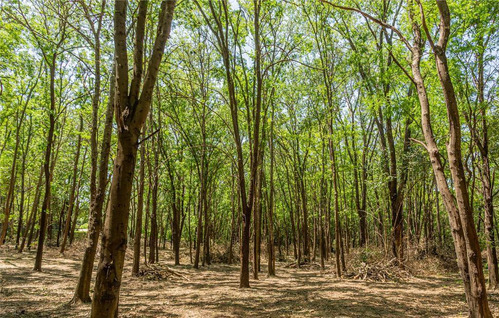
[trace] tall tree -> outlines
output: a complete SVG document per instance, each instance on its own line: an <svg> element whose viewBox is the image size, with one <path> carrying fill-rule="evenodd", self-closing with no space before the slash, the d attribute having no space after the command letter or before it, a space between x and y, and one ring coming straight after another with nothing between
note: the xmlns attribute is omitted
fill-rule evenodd
<svg viewBox="0 0 500 318"><path fill-rule="evenodd" d="M90 174L90 208L88 218L89 227L87 232L86 245L79 277L78 281L72 301L90 302L90 288L92 273L101 227L102 212L108 178L108 163L109 159L112 130L112 124L114 109L114 97L115 66L113 65L111 73L109 94L109 98L105 114L104 128L101 145L100 161L98 166L98 124L99 108L101 96L101 33L103 25L103 19L105 12L106 0L102 0L96 9L85 1L78 1L86 21L90 30L90 35L84 34L81 27L76 29L93 49L94 84L92 96L92 122L90 140L91 163ZM74 227L76 222L72 222ZM95 24L93 18L96 18ZM97 171L99 174L97 178Z"/></svg>
<svg viewBox="0 0 500 318"><path fill-rule="evenodd" d="M110 196L102 238L101 253L97 273L91 313L91 317L116 317L118 313L118 304L120 285L127 242L127 231L132 183L135 167L139 136L150 109L153 91L167 40L170 34L176 0L168 0L162 1L158 20L158 26L147 70L143 80L143 67L145 31L149 2L144 0L139 3L135 34L133 58L133 72L132 79L129 83L127 45L127 32L126 27L128 2L116 0L114 11L114 33L116 73L114 109L117 126L118 147L114 165L110 191Z"/></svg>

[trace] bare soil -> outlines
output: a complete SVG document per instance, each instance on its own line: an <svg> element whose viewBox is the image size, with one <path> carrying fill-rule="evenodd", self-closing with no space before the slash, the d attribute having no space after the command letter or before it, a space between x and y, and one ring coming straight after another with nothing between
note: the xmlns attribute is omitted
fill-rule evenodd
<svg viewBox="0 0 500 318"><path fill-rule="evenodd" d="M183 260L186 265L174 266L170 252L160 250L160 263L156 268L171 268L179 274L153 281L151 276L131 277L131 255L128 251L120 298L120 317L340 317L467 317L467 309L460 279L456 274L444 273L423 277L413 277L401 282L377 282L336 278L331 263L324 272L315 267L297 269L286 267L287 263L277 263L277 277L266 277L264 264L258 280L251 280L251 289L238 289L239 269L238 265L215 264L196 270L189 265L189 258ZM46 248L41 272L32 271L35 254L34 250L19 254L10 247L0 248L0 317L89 317L90 304L69 305L78 276L82 254L81 248L73 247L63 256L54 248ZM490 307L498 318L498 291L490 293Z"/></svg>

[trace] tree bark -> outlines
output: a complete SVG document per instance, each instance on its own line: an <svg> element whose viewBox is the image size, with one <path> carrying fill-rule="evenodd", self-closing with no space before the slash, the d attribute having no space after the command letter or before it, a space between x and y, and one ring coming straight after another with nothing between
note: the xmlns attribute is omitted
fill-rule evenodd
<svg viewBox="0 0 500 318"><path fill-rule="evenodd" d="M274 223L273 219L274 209L274 169L275 160L274 147L274 104L270 107L273 107L272 111L269 144L270 159L269 188L269 203L267 208L268 214L268 224L267 222L268 230L268 276L275 276L275 262L274 239L274 235L273 231Z"/></svg>
<svg viewBox="0 0 500 318"><path fill-rule="evenodd" d="M457 102L453 85L448 69L448 63L446 55L446 48L450 32L450 24L451 20L450 13L446 0L436 0L440 16L439 39L435 45L431 44L433 48L438 74L441 84L448 115L450 137L447 146L447 150L451 173L454 185L458 210L463 229L467 251L467 257L471 286L470 304L469 308L473 316L482 317L492 317L489 307L482 266L481 253L479 242L475 228L472 209L470 205L462 158L461 147L461 126ZM429 35L428 40L432 41Z"/></svg>
<svg viewBox="0 0 500 318"><path fill-rule="evenodd" d="M57 55L53 54L50 66L50 99L49 122L49 128L47 138L47 144L45 154L44 168L45 180L45 190L40 219L40 230L34 269L34 271L41 271L44 244L47 220L47 210L49 210L51 189L51 174L50 163L55 125L55 101L55 81L56 61Z"/></svg>
<svg viewBox="0 0 500 318"><path fill-rule="evenodd" d="M151 106L152 96L165 46L170 33L175 5L175 0L165 0L161 2L157 33L140 97L139 90L142 80L143 39L148 2L144 1L139 3L139 12L134 49L134 74L131 82L129 96L128 64L126 30L127 1L116 1L115 2L114 21L114 33L116 68L115 93L115 111L118 130L118 147L114 165L113 174L110 191L110 198L102 237L100 261L98 266L95 287L92 304L91 317L118 317L118 303L125 253L127 245L127 231L132 183L134 174L139 136Z"/></svg>
<svg viewBox="0 0 500 318"><path fill-rule="evenodd" d="M92 274L99 236L100 235L102 219L102 212L105 198L108 179L108 165L110 152L112 131L112 123L114 110L115 88L114 82L115 76L115 72L113 67L110 81L109 100L107 105L103 136L102 138L99 167L99 177L98 184L95 195L91 197L86 245L85 249L78 281L73 298L72 302L90 302L91 299L89 294ZM93 128L97 129L97 125Z"/></svg>
<svg viewBox="0 0 500 318"><path fill-rule="evenodd" d="M83 132L83 118L84 117L80 116L80 123L78 139L77 144L77 150L75 155L75 159L73 169L72 184L70 194L68 211L66 217L65 225L62 244L61 243L60 253L63 254L65 250L67 240L69 232L70 232L71 218L73 211L75 199L75 192L77 184L78 170L78 164L80 155L81 141L81 135Z"/></svg>
<svg viewBox="0 0 500 318"><path fill-rule="evenodd" d="M27 237L28 237L29 233L32 233L32 228L36 221L36 216L39 204L41 193L43 176L44 174L44 168L43 163L40 168L40 172L37 183L35 193L35 195L32 207L29 218L28 219L25 230L23 234L23 237L21 245L18 251L20 253L22 253L24 249Z"/></svg>
<svg viewBox="0 0 500 318"><path fill-rule="evenodd" d="M339 208L338 195L337 174L334 145L332 138L330 135L329 142L329 151L331 163L331 167L333 180L334 202L335 216L335 245L336 267L336 273L338 278L342 277L341 276L341 269L340 254L341 250L340 245L340 231ZM328 127L331 136L333 133L333 121L331 118ZM331 111L333 112L333 108Z"/></svg>
<svg viewBox="0 0 500 318"><path fill-rule="evenodd" d="M432 130L430 116L430 109L425 86L420 71L420 61L422 53L421 45L420 27L414 23L413 28L415 44L412 48L412 67L413 79L416 85L421 108L422 127L427 151L429 155L439 189L449 216L458 262L465 288L466 295L469 306L470 315L474 317L491 317L487 301L487 295L485 289L484 278L480 264L481 257L476 233L470 210L461 157L460 141L460 126L454 93L450 78L447 73L447 63L445 53L447 39L449 34L449 11L445 0L437 0L441 18L439 47L433 47L436 51L436 63L445 98L450 125L450 139L447 147L451 170L456 192L456 202L448 186L438 148Z"/></svg>
<svg viewBox="0 0 500 318"><path fill-rule="evenodd" d="M139 272L140 256L141 234L142 228L142 221L143 207L144 195L145 173L145 144L142 143L140 151L140 160L139 183L138 198L136 220L134 238L134 251L133 262L132 275L136 276Z"/></svg>
<svg viewBox="0 0 500 318"><path fill-rule="evenodd" d="M9 183L6 200L5 201L4 214L4 218L2 226L2 230L0 236L0 247L4 244L9 224L10 213L11 209L14 199L14 187L16 182L17 158L20 142L20 136L22 124L25 117L25 113L28 102L26 102L20 115L18 110L16 113L16 141L13 155L12 164L10 171L10 176ZM31 97L31 91L30 94Z"/></svg>
<svg viewBox="0 0 500 318"><path fill-rule="evenodd" d="M16 237L16 244L15 248L18 250L22 229L24 209L25 191L26 193L25 185L26 165L26 161L29 149L30 142L32 137L32 122L30 121L28 132L28 139L26 143L26 147L23 152L21 166L21 195L19 207L19 212L18 225Z"/></svg>
<svg viewBox="0 0 500 318"><path fill-rule="evenodd" d="M481 123L482 134L479 134L474 127L469 126L473 138L479 150L481 157L482 165L480 170L481 174L482 190L484 206L484 231L486 240L489 282L489 288L497 290L499 285L499 268L496 247L496 239L494 231L494 221L493 190L491 179L489 149L489 141L488 128L486 120L486 109L484 94L485 87L484 78L484 49L485 44L483 38L480 38L478 45L481 51L477 55L478 70L477 79L478 100L480 109Z"/></svg>

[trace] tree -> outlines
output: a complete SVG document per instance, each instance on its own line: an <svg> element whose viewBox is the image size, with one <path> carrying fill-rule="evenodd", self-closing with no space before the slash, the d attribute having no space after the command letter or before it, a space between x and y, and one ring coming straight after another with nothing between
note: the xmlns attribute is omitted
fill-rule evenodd
<svg viewBox="0 0 500 318"><path fill-rule="evenodd" d="M118 147L114 165L110 191L110 198L102 237L101 252L97 273L91 313L91 317L115 317L118 312L118 299L123 268L124 257L127 244L127 231L132 183L135 167L139 136L150 109L154 87L167 40L170 34L176 0L166 0L161 2L161 6L155 40L145 77L143 82L143 69L145 28L149 2L145 1L140 1L136 25L134 48L133 76L130 83L128 77L127 35L126 29L127 7L127 1L116 1L114 12L114 31L116 76L114 108L117 125Z"/></svg>
<svg viewBox="0 0 500 318"><path fill-rule="evenodd" d="M105 114L104 128L101 145L100 160L98 167L98 144L97 140L98 128L98 118L101 93L101 45L100 41L103 17L105 12L106 1L102 0L100 6L99 11L95 13L95 9L84 1L79 1L85 19L89 26L91 35L84 34L81 27L76 29L93 49L94 65L94 84L92 96L92 120L90 142L91 153L90 186L90 195L89 228L87 233L86 246L82 262L79 278L72 301L90 302L91 299L89 294L92 274L99 236L101 228L102 211L105 197L106 188L108 181L108 163L109 159L112 130L112 124L114 109L115 88L114 87L115 75L114 64L111 72L109 96ZM93 17L96 17L96 23L94 25ZM77 223L75 218L73 226ZM97 171L99 174L97 178Z"/></svg>

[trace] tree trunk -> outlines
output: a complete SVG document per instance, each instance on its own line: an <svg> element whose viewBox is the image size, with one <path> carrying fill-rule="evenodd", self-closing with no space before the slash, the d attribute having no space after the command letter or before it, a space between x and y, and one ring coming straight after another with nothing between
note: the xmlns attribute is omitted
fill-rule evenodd
<svg viewBox="0 0 500 318"><path fill-rule="evenodd" d="M6 200L5 201L4 214L4 218L2 226L2 230L0 236L0 247L4 244L9 224L10 213L11 209L14 199L14 188L16 180L17 158L20 142L20 136L22 124L25 116L25 111L28 103L27 101L20 115L18 110L16 113L16 140L12 161L12 165L10 171L10 176L9 183ZM31 91L29 95L31 97ZM20 117L19 120L17 117Z"/></svg>
<svg viewBox="0 0 500 318"><path fill-rule="evenodd" d="M77 150L75 155L75 159L73 169L72 184L70 194L68 212L66 218L64 231L62 245L61 243L60 253L63 254L65 250L67 240L70 229L71 216L72 216L75 198L75 192L77 184L78 160L79 162L81 143L81 133L83 133L83 118L84 117L80 116L80 123L78 139L77 144Z"/></svg>
<svg viewBox="0 0 500 318"><path fill-rule="evenodd" d="M39 204L42 186L42 178L44 174L44 165L42 164L40 169L40 173L38 179L36 187L34 200L30 214L26 226L23 236L22 242L18 252L21 253L23 252L28 234L30 234L31 236L32 230L36 221L36 216Z"/></svg>
<svg viewBox="0 0 500 318"><path fill-rule="evenodd" d="M489 279L489 288L498 290L499 284L499 264L497 256L497 245L494 230L494 217L493 194L493 190L490 171L489 144L488 128L486 120L485 102L484 93L485 88L484 79L484 50L478 55L478 101L480 105L481 113L482 136L479 138L478 134L473 131L473 136L480 151L482 162L481 177L484 207L484 229L486 241ZM483 38L480 39L479 47L484 47Z"/></svg>
<svg viewBox="0 0 500 318"><path fill-rule="evenodd" d="M78 179L78 184L76 190L75 201L74 208L73 219L71 223L71 228L69 234L69 243L70 247L73 244L75 233L77 221L80 210L80 192L81 188L82 176L85 166L86 157L87 149L85 149L79 176Z"/></svg>
<svg viewBox="0 0 500 318"><path fill-rule="evenodd" d="M337 173L335 155L335 150L332 138L330 136L329 141L329 151L331 163L331 167L333 179L334 202L335 214L335 245L336 267L336 271L337 277L341 278L341 272L340 251L341 253L340 244L340 230L339 209L338 196ZM331 135L333 134L333 123L331 118L329 123L328 128Z"/></svg>
<svg viewBox="0 0 500 318"><path fill-rule="evenodd" d="M140 255L141 235L142 227L143 201L144 197L145 167L145 144L142 143L140 151L140 161L139 183L138 198L136 219L134 241L134 251L133 262L132 275L136 276L139 273Z"/></svg>
<svg viewBox="0 0 500 318"><path fill-rule="evenodd" d="M198 215L197 226L196 237L195 258L193 267L198 270L199 266L200 253L202 234L202 228L203 206L203 202L204 200L202 199L204 190L203 187L200 191L198 206Z"/></svg>
<svg viewBox="0 0 500 318"><path fill-rule="evenodd" d="M172 238L173 242L174 260L174 264L176 265L180 265L180 245L181 237L180 216L181 212L177 204L173 204L172 207L173 214L172 225Z"/></svg>
<svg viewBox="0 0 500 318"><path fill-rule="evenodd" d="M254 210L254 221L253 228L254 238L253 261L253 278L258 280L258 273L260 270L260 255L261 233L261 207L262 189L262 185L263 171L260 167L256 182L256 186L257 190L254 200L253 208ZM259 156L259 161L261 161L261 156Z"/></svg>
<svg viewBox="0 0 500 318"><path fill-rule="evenodd" d="M114 67L113 66L112 75L110 80L109 99L107 106L101 147L99 167L99 177L98 184L95 195L91 198L86 245L85 249L78 281L72 301L90 302L91 299L89 294L93 267L101 228L103 207L106 194L108 167L111 143L113 112L114 114L115 87L114 83L115 75ZM92 128L97 129L97 126Z"/></svg>
<svg viewBox="0 0 500 318"><path fill-rule="evenodd" d="M175 5L175 0L166 0L161 2L157 33L145 78L140 95L142 76L144 33L146 23L148 2L140 2L135 34L134 53L134 72L132 81L129 86L128 72L127 36L126 27L127 2L116 1L114 16L114 33L116 68L115 112L118 129L118 144L110 190L110 198L102 237L100 261L98 266L95 287L92 304L91 317L117 317L119 296L125 253L127 246L127 231L131 192L135 167L139 136L150 109L153 91L166 43L170 33Z"/></svg>
<svg viewBox="0 0 500 318"><path fill-rule="evenodd" d="M455 190L456 202L462 223L467 251L467 257L471 286L471 300L469 308L473 315L479 317L492 317L489 307L483 272L480 247L474 224L473 211L470 205L462 158L461 147L461 126L457 102L453 85L449 74L446 53L446 48L448 39L450 32L450 13L446 0L436 0L440 16L440 34L438 43L433 48L436 62L436 66L441 84L448 115L450 137L447 146L447 150L451 173Z"/></svg>
<svg viewBox="0 0 500 318"><path fill-rule="evenodd" d="M26 189L25 188L26 160L32 135L32 122L30 121L28 132L28 138L25 150L23 151L21 167L21 194L19 210L18 226L17 230L16 239L16 249L18 249L20 240L20 236L22 231L22 227L24 210L24 202ZM26 231L27 229L29 227L26 227Z"/></svg>
<svg viewBox="0 0 500 318"><path fill-rule="evenodd" d="M269 144L270 159L269 192L269 203L267 207L268 215L268 223L267 221L268 229L268 276L275 276L275 261L274 240L274 236L273 229L274 223L273 219L274 209L274 169L275 160L274 153L274 109L273 107L271 118L271 122ZM273 104L271 107L275 106Z"/></svg>
<svg viewBox="0 0 500 318"><path fill-rule="evenodd" d="M45 154L44 168L45 178L45 190L40 219L40 230L34 269L36 271L41 271L44 244L47 221L47 210L49 210L51 189L51 174L50 163L55 125L55 84L56 60L57 56L55 53L52 58L52 62L50 66L50 100L49 123L49 129L47 137L47 144Z"/></svg>
<svg viewBox="0 0 500 318"><path fill-rule="evenodd" d="M491 317L487 301L482 268L477 261L481 259L477 237L474 238L475 231L468 206L468 197L463 176L463 168L460 147L460 127L457 123L456 103L450 102L450 98L454 98L453 88L445 75L447 68L446 60L441 56L436 55L436 61L439 75L443 86L450 124L450 140L447 147L449 160L456 191L456 202L448 186L440 156L431 125L429 103L425 86L420 71L420 62L422 51L420 46L421 40L419 27L414 22L413 27L415 38L415 43L412 49L412 67L413 79L416 85L421 108L421 118L426 148L429 155L439 189L449 216L450 226L452 230L458 262L465 288L466 297L469 305L470 315L474 317ZM445 1L437 0L442 21L440 28L440 42L448 40L445 29L449 30L449 12ZM438 50L444 54L445 47L442 42Z"/></svg>
<svg viewBox="0 0 500 318"><path fill-rule="evenodd" d="M151 147L153 151L154 168L149 171L153 174L149 176L152 180L151 184L152 186L151 198L152 200L150 224L151 226L150 230L149 249L149 263L152 264L156 262L156 249L158 238L157 212L158 202L158 184L159 180L158 173L158 155L155 142L155 137L153 137L153 141ZM151 120L151 128L153 124ZM152 115L150 118L152 119Z"/></svg>
<svg viewBox="0 0 500 318"><path fill-rule="evenodd" d="M110 191L110 202L106 216L102 239L100 260L97 272L96 282L92 308L92 317L115 317L117 311L119 291L124 258L127 245L127 232L129 200L131 192L132 178L134 171L137 148L131 145L137 145L137 141L138 135L125 131L120 134L118 142L118 150L114 165L113 177Z"/></svg>

